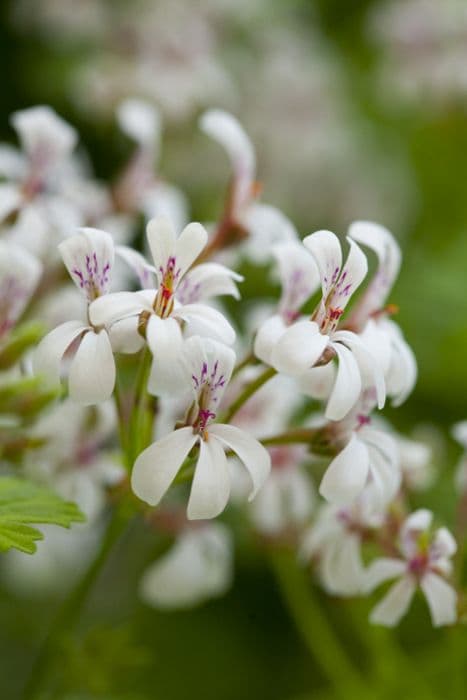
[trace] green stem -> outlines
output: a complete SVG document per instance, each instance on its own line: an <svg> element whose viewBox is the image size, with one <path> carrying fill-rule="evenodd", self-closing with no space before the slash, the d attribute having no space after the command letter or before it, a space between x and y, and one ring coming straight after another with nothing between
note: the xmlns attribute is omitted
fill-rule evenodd
<svg viewBox="0 0 467 700"><path fill-rule="evenodd" d="M311 584L306 573L297 566L294 552L283 549L271 551L270 561L286 605L312 657L334 689L337 697L347 700L352 694L352 690L359 698L370 697L370 689L366 686L363 678L350 661L339 640L336 636L313 593Z"/></svg>
<svg viewBox="0 0 467 700"><path fill-rule="evenodd" d="M85 574L61 606L47 633L45 640L35 659L23 693L23 700L35 700L43 688L45 682L50 676L59 657L61 644L65 635L72 631L81 613L84 604L92 587L99 575L109 553L127 525L128 519L128 514L116 506L108 522L99 550L90 565Z"/></svg>
<svg viewBox="0 0 467 700"><path fill-rule="evenodd" d="M248 400L255 393L268 381L277 374L276 370L271 367L262 372L254 381L247 385L237 398L229 407L223 416L219 420L220 423L229 423L231 419Z"/></svg>
<svg viewBox="0 0 467 700"><path fill-rule="evenodd" d="M135 388L133 408L130 424L130 433L128 451L130 463L130 468L139 454L150 442L152 434L152 421L154 414L151 408L154 399L148 395L146 388L151 368L152 355L146 347L141 358L140 364L135 382Z"/></svg>
<svg viewBox="0 0 467 700"><path fill-rule="evenodd" d="M280 434L265 438L260 439L260 441L264 446L268 446L290 444L309 444L317 434L318 430L313 428L297 428Z"/></svg>

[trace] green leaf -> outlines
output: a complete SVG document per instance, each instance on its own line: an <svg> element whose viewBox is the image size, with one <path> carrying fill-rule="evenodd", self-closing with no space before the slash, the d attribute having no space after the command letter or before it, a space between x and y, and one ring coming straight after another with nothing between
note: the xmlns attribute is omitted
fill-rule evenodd
<svg viewBox="0 0 467 700"><path fill-rule="evenodd" d="M12 547L31 554L36 550L35 540L43 539L42 533L28 524L54 524L69 528L72 522L81 522L85 519L83 515L75 504L64 501L51 490L24 480L7 477L0 477L0 551L7 551Z"/></svg>

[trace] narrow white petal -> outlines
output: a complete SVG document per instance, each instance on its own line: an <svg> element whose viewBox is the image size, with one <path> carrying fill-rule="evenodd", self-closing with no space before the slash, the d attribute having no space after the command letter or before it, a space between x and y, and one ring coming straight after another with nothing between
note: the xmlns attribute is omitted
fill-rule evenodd
<svg viewBox="0 0 467 700"><path fill-rule="evenodd" d="M244 248L245 252L251 260L257 264L263 264L270 260L273 245L289 241L299 242L299 238L296 229L290 220L277 208L266 204L253 203L248 207L242 219L244 226L248 230L250 235Z"/></svg>
<svg viewBox="0 0 467 700"><path fill-rule="evenodd" d="M156 396L176 393L188 388L186 382L186 377L182 370L182 361L183 341L181 329L177 321L172 318L162 319L152 314L146 329L146 337L148 345L154 357L148 382L148 391Z"/></svg>
<svg viewBox="0 0 467 700"><path fill-rule="evenodd" d="M446 625L454 624L457 618L457 594L453 587L437 574L431 573L427 573L421 580L420 585L425 595L430 611L433 624L436 627Z"/></svg>
<svg viewBox="0 0 467 700"><path fill-rule="evenodd" d="M104 329L97 333L90 331L84 335L70 366L69 379L69 394L74 401L87 405L91 405L109 399L114 389L116 372L112 349L108 335Z"/></svg>
<svg viewBox="0 0 467 700"><path fill-rule="evenodd" d="M355 405L361 393L362 385L359 367L357 362L353 354L347 347L340 343L332 343L332 347L336 352L338 359L338 365L336 378L326 409L325 416L330 420L338 421L343 419Z"/></svg>
<svg viewBox="0 0 467 700"><path fill-rule="evenodd" d="M67 349L78 336L89 329L79 321L68 321L54 329L42 339L33 355L33 369L35 374L42 374L55 383L59 383L60 379L60 367L62 358Z"/></svg>
<svg viewBox="0 0 467 700"><path fill-rule="evenodd" d="M185 227L176 241L175 246L177 266L178 267L180 279L196 260L204 248L208 239L208 235L205 229L200 223L192 222Z"/></svg>
<svg viewBox="0 0 467 700"><path fill-rule="evenodd" d="M392 357L390 366L386 376L386 380L388 395L392 396L392 405L397 406L402 404L412 391L416 383L418 373L416 360L413 352L403 336L397 324L391 321L384 321L384 327L389 333L392 352Z"/></svg>
<svg viewBox="0 0 467 700"><path fill-rule="evenodd" d="M119 104L117 111L117 119L120 127L124 133L135 141L141 146L154 149L158 144L161 128L161 118L159 112L152 103L136 98L128 98Z"/></svg>
<svg viewBox="0 0 467 700"><path fill-rule="evenodd" d="M438 557L451 557L457 552L457 544L455 539L449 530L445 527L441 527L435 532L431 548L432 552Z"/></svg>
<svg viewBox="0 0 467 700"><path fill-rule="evenodd" d="M338 280L342 265L342 251L340 242L336 235L330 231L324 230L320 230L304 238L303 243L312 255L317 265L320 274L323 297L326 299L329 293Z"/></svg>
<svg viewBox="0 0 467 700"><path fill-rule="evenodd" d="M136 496L150 505L157 505L165 494L175 477L188 454L199 438L193 431L191 427L186 427L175 431L162 438L145 449L137 458L131 476L131 483L132 489Z"/></svg>
<svg viewBox="0 0 467 700"><path fill-rule="evenodd" d="M329 502L339 505L345 505L351 503L363 489L367 480L369 468L369 457L367 448L357 437L355 432L346 446L333 460L323 476L319 489L320 494Z"/></svg>
<svg viewBox="0 0 467 700"><path fill-rule="evenodd" d="M209 432L220 440L236 453L245 466L249 473L252 480L253 487L249 496L250 501L253 499L269 475L271 467L271 459L269 453L259 442L246 432L232 425L220 424L215 424L209 427Z"/></svg>
<svg viewBox="0 0 467 700"><path fill-rule="evenodd" d="M163 216L158 216L148 222L146 230L147 238L157 275L160 276L161 270L165 270L169 259L175 255L176 245L176 237L174 229L169 219Z"/></svg>
<svg viewBox="0 0 467 700"><path fill-rule="evenodd" d="M151 305L147 293L143 292L115 292L117 293L107 294L97 299L90 304L89 309L89 317L92 324L96 326L110 325L117 321L133 316L137 316L144 310L151 311ZM153 299L157 292L151 290L151 295Z"/></svg>
<svg viewBox="0 0 467 700"><path fill-rule="evenodd" d="M401 576L405 573L407 566L406 562L401 559L387 558L379 558L370 564L365 573L364 591L368 593L375 589L382 583Z"/></svg>
<svg viewBox="0 0 467 700"><path fill-rule="evenodd" d="M287 328L282 318L278 315L274 315L263 323L258 330L254 342L254 355L267 364L271 364L273 350L276 344Z"/></svg>
<svg viewBox="0 0 467 700"><path fill-rule="evenodd" d="M225 295L230 295L239 300L240 296L237 286L235 282L241 282L244 278L225 266L212 262L197 265L188 271L184 276L177 288L176 293L177 300L183 305L200 301L216 296Z"/></svg>
<svg viewBox="0 0 467 700"><path fill-rule="evenodd" d="M374 387L376 391L377 403L379 409L383 409L386 398L386 387L382 367L378 360L355 333L348 331L337 331L333 336L333 340L343 343L351 350L358 364L360 373L364 388L370 387Z"/></svg>
<svg viewBox="0 0 467 700"><path fill-rule="evenodd" d="M172 314L186 321L188 325L188 329L192 334L205 335L213 338L228 345L232 345L235 341L235 331L222 313L215 309L204 304L190 304L180 307Z"/></svg>
<svg viewBox="0 0 467 700"><path fill-rule="evenodd" d="M139 334L138 329L139 320L137 316L132 316L116 322L109 328L109 335L113 351L122 353L133 354L141 350L144 345L144 338Z"/></svg>
<svg viewBox="0 0 467 700"><path fill-rule="evenodd" d="M337 284L334 289L328 303L332 307L343 309L345 308L353 294L360 285L366 276L368 269L368 263L365 255L358 245L353 241L349 239L350 249Z"/></svg>
<svg viewBox="0 0 467 700"><path fill-rule="evenodd" d="M282 314L298 312L306 300L320 287L320 275L314 258L303 249L303 245L298 242L286 242L275 245L272 250L273 254L277 261L282 290L279 308Z"/></svg>
<svg viewBox="0 0 467 700"><path fill-rule="evenodd" d="M414 579L410 576L404 576L401 580L394 584L382 600L373 610L370 616L370 621L374 624L378 624L389 627L394 627L406 613L412 600L416 586Z"/></svg>
<svg viewBox="0 0 467 700"><path fill-rule="evenodd" d="M153 265L149 264L141 253L127 246L122 245L120 246L116 246L115 251L118 257L122 259L134 272L138 278L141 286L144 289L154 289L156 285L156 271Z"/></svg>
<svg viewBox="0 0 467 700"><path fill-rule="evenodd" d="M10 214L20 207L22 197L20 188L15 185L8 183L0 183L0 221L7 218Z"/></svg>
<svg viewBox="0 0 467 700"><path fill-rule="evenodd" d="M227 464L227 459L221 442L209 431L209 439L200 441L200 454L196 466L187 511L188 518L192 520L213 518L220 514L226 507L230 493L230 476Z"/></svg>
<svg viewBox="0 0 467 700"><path fill-rule="evenodd" d="M329 337L320 333L317 324L311 321L305 320L296 323L289 327L282 335L273 349L271 358L273 366L280 372L294 376L298 376L312 367L319 359L327 346L329 341Z"/></svg>

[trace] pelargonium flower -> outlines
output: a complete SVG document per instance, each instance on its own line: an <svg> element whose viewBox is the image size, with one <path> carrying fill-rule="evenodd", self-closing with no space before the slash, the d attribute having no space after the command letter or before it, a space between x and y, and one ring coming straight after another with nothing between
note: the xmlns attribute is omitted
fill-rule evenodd
<svg viewBox="0 0 467 700"><path fill-rule="evenodd" d="M347 330L338 330L338 324L352 295L360 285L367 272L367 259L356 243L350 241L350 249L346 262L342 263L342 251L338 238L329 231L318 231L304 239L304 245L310 251L318 267L322 290L322 298L311 319L294 321L283 333L277 326L268 329L271 338L262 340L273 347L270 353L270 364L280 372L300 378L317 364L328 363L335 355L338 363L335 377L328 399L325 414L328 419L337 421L345 417L359 399L365 384L375 386L378 406L383 407L385 399L385 386L379 363L357 334Z"/></svg>
<svg viewBox="0 0 467 700"><path fill-rule="evenodd" d="M234 330L222 314L217 310L202 303L179 304L177 292L187 272L199 255L207 242L207 233L199 223L190 223L177 238L171 224L167 219L160 217L150 221L146 230L153 259L158 285L156 289L147 289L137 292L117 292L100 297L89 306L90 321L96 326L106 326L110 328L118 322L125 322L124 332L127 337L120 342L131 347L140 342L140 333L142 332L153 355L153 361L147 389L153 394L170 393L183 387L179 364L183 346L182 323L186 323L190 332L210 336L230 345L236 340ZM209 279L210 272L209 267L205 273ZM217 270L212 272L213 276L219 275ZM209 281L200 279L199 284ZM231 280L230 274L226 274L227 279Z"/></svg>
<svg viewBox="0 0 467 700"><path fill-rule="evenodd" d="M456 543L450 532L445 527L430 532L433 515L430 511L421 509L414 512L405 521L400 532L400 550L403 558L379 558L368 567L365 576L365 589L368 593L384 582L393 579L398 579L381 601L372 611L370 619L373 623L391 627L397 624L407 611L417 587L420 587L427 601L434 626L453 624L457 617L456 607L457 597L456 591L446 580L452 569L450 558L456 553Z"/></svg>
<svg viewBox="0 0 467 700"><path fill-rule="evenodd" d="M24 249L13 244L0 241L0 338L12 328L20 318L34 293L40 278L42 270L42 265L34 256Z"/></svg>
<svg viewBox="0 0 467 700"><path fill-rule="evenodd" d="M46 375L53 383L59 383L62 371L62 360L69 350L76 347L68 372L68 388L70 397L75 401L85 404L94 404L108 399L113 392L116 371L110 339L105 328L90 321L71 320L60 325L44 337L37 348L33 360L34 373ZM77 234L69 237L59 245L59 251L71 277L88 304L88 315L91 302L108 293L114 259L114 245L111 235L98 229L84 228Z"/></svg>
<svg viewBox="0 0 467 700"><path fill-rule="evenodd" d="M152 564L145 570L139 586L141 598L150 606L161 609L174 609L189 608L202 603L209 599L223 595L231 584L233 571L233 546L231 534L224 524L212 522L186 528L180 533L171 549L161 558Z"/></svg>
<svg viewBox="0 0 467 700"><path fill-rule="evenodd" d="M193 401L187 420L188 425L178 429L152 444L138 456L133 469L131 480L133 490L138 497L151 505L157 505L169 488L190 452L195 446L199 448L187 511L188 519L203 519L214 518L224 510L229 499L231 485L225 449L231 449L245 466L251 478L252 484L249 500L253 499L265 481L270 471L270 457L266 449L248 433L232 425L215 423L222 396L231 376L235 360L235 354L231 349L213 340L194 336L185 341L183 354L187 386L191 386Z"/></svg>

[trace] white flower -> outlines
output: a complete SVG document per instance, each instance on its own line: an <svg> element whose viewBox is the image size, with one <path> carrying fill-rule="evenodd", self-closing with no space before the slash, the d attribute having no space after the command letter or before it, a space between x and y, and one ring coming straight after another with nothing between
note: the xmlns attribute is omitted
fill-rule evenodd
<svg viewBox="0 0 467 700"><path fill-rule="evenodd" d="M151 505L158 504L175 478L187 456L196 445L199 449L187 512L188 519L202 519L213 518L223 511L229 499L230 491L230 477L224 450L228 448L235 452L250 474L252 485L249 501L253 499L269 474L270 458L264 447L247 433L234 426L214 423L221 399L232 372L235 356L232 350L212 340L193 336L186 341L184 349L186 376L191 382L194 402L189 414L190 424L171 433L154 443L141 453L135 462L131 479L132 488L137 496Z"/></svg>
<svg viewBox="0 0 467 700"><path fill-rule="evenodd" d="M336 236L328 231L320 231L304 239L304 245L311 252L319 271L322 290L322 299L310 320L298 320L284 330L278 321L267 329L268 338L263 340L263 344L273 345L270 355L270 364L279 371L292 376L301 377L322 360L324 351L330 352L327 362L335 355L338 361L337 368L327 403L325 415L330 420L340 420L346 416L358 400L363 389L369 385L376 387L378 407L384 406L385 396L384 380L379 364L370 351L356 334L346 330L337 330L338 324L348 302L365 277L367 270L366 258L356 243L350 240L350 250L345 264L343 264L341 246Z"/></svg>
<svg viewBox="0 0 467 700"><path fill-rule="evenodd" d="M161 558L147 568L140 583L140 595L147 604L159 609L172 609L189 608L202 603L209 599L223 595L230 586L233 572L232 539L229 531L224 525L215 522L185 529L178 537L173 547Z"/></svg>
<svg viewBox="0 0 467 700"><path fill-rule="evenodd" d="M138 292L119 292L100 297L93 302L89 309L90 320L96 326L112 326L119 322L124 324L123 338L119 340L120 349L126 345L132 353L139 347L140 339L139 329L143 321L146 341L153 355L153 362L147 390L156 395L180 390L183 386L179 363L183 346L181 323L186 322L191 333L205 334L231 345L235 339L235 334L231 326L220 312L202 303L180 304L177 299L177 290L183 282L184 276L200 254L207 241L207 233L199 223L190 223L177 238L170 222L162 217L148 222L147 233L159 287ZM217 283L220 271L207 269L205 279L200 276L198 283L209 287L209 276L211 272ZM227 283L231 289L232 280L230 272L225 272Z"/></svg>
<svg viewBox="0 0 467 700"><path fill-rule="evenodd" d="M21 316L29 302L38 284L42 270L42 265L35 257L22 248L13 244L0 241L0 338L12 328Z"/></svg>
<svg viewBox="0 0 467 700"><path fill-rule="evenodd" d="M398 580L371 613L370 620L374 623L390 627L395 626L406 613L418 585L424 594L428 604L434 626L453 624L457 617L456 607L457 597L456 590L444 579L450 574L452 566L450 560L456 551L456 543L450 532L445 528L441 528L430 534L432 512L425 510L418 510L410 515L403 524L400 534L400 548L404 559L388 558L379 558L368 567L365 576L365 590L369 592L384 582L396 578Z"/></svg>
<svg viewBox="0 0 467 700"><path fill-rule="evenodd" d="M300 548L300 557L302 561L318 558L319 571L323 586L327 592L337 595L350 596L360 594L363 586L365 572L361 552L362 538L366 530L379 525L381 518L370 509L365 499L361 498L348 507L340 507L328 504L321 507L313 524L306 532L303 537Z"/></svg>
<svg viewBox="0 0 467 700"><path fill-rule="evenodd" d="M84 404L94 404L108 399L112 394L115 382L115 366L111 344L106 329L91 323L84 323L78 320L63 323L44 337L35 352L33 363L35 373L44 375L56 384L60 382L62 359L79 338L78 346L71 361L68 374L68 386L70 397L77 402ZM59 248L64 262L73 280L88 304L108 291L114 259L114 249L112 237L108 233L96 229L84 228L81 232L68 238L60 244Z"/></svg>
<svg viewBox="0 0 467 700"><path fill-rule="evenodd" d="M454 425L452 431L452 435L457 442L462 446L464 452L458 464L455 476L455 482L457 487L460 492L464 492L467 488L467 421L463 421Z"/></svg>

